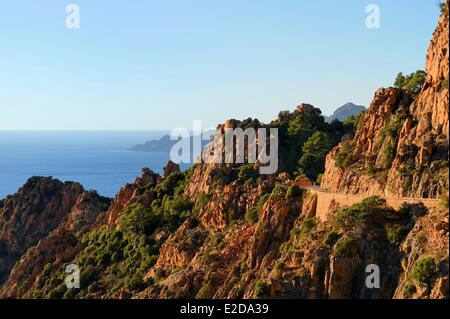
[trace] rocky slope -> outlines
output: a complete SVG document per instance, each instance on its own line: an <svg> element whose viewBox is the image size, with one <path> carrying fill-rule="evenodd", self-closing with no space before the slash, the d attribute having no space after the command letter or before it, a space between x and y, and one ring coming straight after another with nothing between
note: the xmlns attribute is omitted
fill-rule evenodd
<svg viewBox="0 0 450 319"><path fill-rule="evenodd" d="M280 165L277 174L266 176L257 174L258 164L197 164L184 173L171 161L166 166L162 177L146 168L133 184L126 184L111 201L74 183L62 183L50 178L32 178L15 195L0 202L0 297L23 298L448 298L448 204L429 210L421 204L405 204L398 210L389 207L383 197L371 196L354 205L341 207L333 200L323 215L317 217L318 195L301 187L313 185L308 177L324 171L322 186L336 192L395 197L439 197L448 187L448 119L448 88L444 85L448 68L448 3L447 9L441 18L431 43L427 59L427 79L422 91L415 98L396 88L380 89L365 116L348 127L341 123L327 124L316 107L306 104L299 105L294 112L281 112L276 120L268 124L249 119L242 121L230 120L217 127L219 131L229 127L277 127L280 132ZM68 289L65 285L65 267L68 263L80 266L80 289ZM374 287L367 284L368 271L375 266L381 274ZM330 149L324 167L317 167ZM345 140L347 135L354 135L354 139Z"/></svg>

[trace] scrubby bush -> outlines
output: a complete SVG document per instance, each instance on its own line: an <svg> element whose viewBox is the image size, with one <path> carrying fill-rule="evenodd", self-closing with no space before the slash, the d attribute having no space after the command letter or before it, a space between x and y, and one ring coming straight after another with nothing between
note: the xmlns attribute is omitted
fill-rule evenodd
<svg viewBox="0 0 450 319"><path fill-rule="evenodd" d="M199 197L198 195L197 201L193 209L193 216L198 216L199 213L202 208L209 202L210 198L210 197L207 193L203 192L200 192Z"/></svg>
<svg viewBox="0 0 450 319"><path fill-rule="evenodd" d="M61 299L66 291L67 291L67 288L65 284L61 284L49 292L46 297L48 299Z"/></svg>
<svg viewBox="0 0 450 319"><path fill-rule="evenodd" d="M354 142L348 139L343 141L339 150L336 155L335 160L335 166L341 168L347 168L353 164L354 163L353 152L356 146Z"/></svg>
<svg viewBox="0 0 450 319"><path fill-rule="evenodd" d="M125 282L125 286L129 289L133 291L137 291L141 290L145 288L145 284L143 280L143 275L139 272L134 274L130 277L126 278Z"/></svg>
<svg viewBox="0 0 450 319"><path fill-rule="evenodd" d="M398 138L404 122L407 118L406 112L402 111L398 111L393 118L383 129L383 134L390 137L394 138Z"/></svg>
<svg viewBox="0 0 450 319"><path fill-rule="evenodd" d="M406 76L401 73L398 74L395 80L394 85L396 87L403 90L412 95L417 95L422 89L425 82L426 76L426 72L422 70L417 70L417 71Z"/></svg>
<svg viewBox="0 0 450 319"><path fill-rule="evenodd" d="M448 89L449 87L449 78L445 78L447 79L442 80L439 86L439 91L441 91L445 89Z"/></svg>
<svg viewBox="0 0 450 319"><path fill-rule="evenodd" d="M288 187L288 188L285 195L286 201L290 202L291 201L300 197L302 193L302 191L301 189L298 185L294 184L293 184Z"/></svg>
<svg viewBox="0 0 450 319"><path fill-rule="evenodd" d="M264 281L261 279L255 283L255 297L261 297L267 294L269 291L270 286Z"/></svg>
<svg viewBox="0 0 450 319"><path fill-rule="evenodd" d="M357 239L352 237L345 237L338 241L336 245L335 252L336 256L341 257L352 257L357 255L359 251L359 243Z"/></svg>
<svg viewBox="0 0 450 319"><path fill-rule="evenodd" d="M380 197L376 196L371 196L358 203L346 208L341 209L335 218L335 226L346 229L350 229L354 227L355 223L373 221L380 218L381 219L385 217L387 209L386 205L386 201Z"/></svg>
<svg viewBox="0 0 450 319"><path fill-rule="evenodd" d="M246 212L245 217L246 222L250 224L255 224L258 220L258 210L254 207L252 207Z"/></svg>
<svg viewBox="0 0 450 319"><path fill-rule="evenodd" d="M281 184L277 184L272 191L272 195L275 196L280 196L285 195L286 190Z"/></svg>
<svg viewBox="0 0 450 319"><path fill-rule="evenodd" d="M344 125L349 128L356 133L360 130L364 122L365 114L366 116L366 111L362 111L357 115L353 115L349 117L344 121Z"/></svg>
<svg viewBox="0 0 450 319"><path fill-rule="evenodd" d="M334 245L336 243L340 236L336 231L331 231L327 233L326 232L323 243L327 246L330 247Z"/></svg>
<svg viewBox="0 0 450 319"><path fill-rule="evenodd" d="M98 271L94 266L90 265L88 265L88 267L81 272L80 279L80 285L84 287L85 287L89 286L92 282L98 279L98 275L99 275Z"/></svg>
<svg viewBox="0 0 450 319"><path fill-rule="evenodd" d="M325 122L324 118L316 108L307 113L295 111L291 113L288 111L280 112L278 120L271 122L268 127L277 128L279 133L279 148L280 162L286 165L286 171L291 174L296 174L303 172L310 175L308 176L315 180L323 167L319 167L313 160L321 154L327 154L341 139L344 134L351 133L352 129L341 122L336 120L330 123ZM320 149L319 153L312 152L313 149ZM329 141L325 145L323 141Z"/></svg>
<svg viewBox="0 0 450 319"><path fill-rule="evenodd" d="M438 3L439 9L440 7L441 15L442 15L447 13L447 7L445 1L441 1Z"/></svg>
<svg viewBox="0 0 450 319"><path fill-rule="evenodd" d="M247 164L249 165L244 165L240 167L238 174L238 179L242 181L255 180L257 179L258 175L257 171L255 171L254 166L251 164Z"/></svg>
<svg viewBox="0 0 450 319"><path fill-rule="evenodd" d="M429 256L431 257L426 257L422 258L416 262L416 264L411 274L411 278L416 280L418 282L423 285L429 285L435 274L437 269L436 264L434 257Z"/></svg>
<svg viewBox="0 0 450 319"><path fill-rule="evenodd" d="M209 281L198 291L195 298L198 299L208 299L212 297L212 285L211 281Z"/></svg>
<svg viewBox="0 0 450 319"><path fill-rule="evenodd" d="M376 169L375 164L373 160L367 160L366 162L365 169L365 173L369 175L371 175L375 174L377 170Z"/></svg>
<svg viewBox="0 0 450 319"><path fill-rule="evenodd" d="M321 185L323 178L324 174L320 174L317 176L316 183L319 185Z"/></svg>
<svg viewBox="0 0 450 319"><path fill-rule="evenodd" d="M164 196L164 195L168 195L171 196L177 193L181 193L185 185L184 186L185 181L185 177L184 173L173 173L167 177L159 184L155 187L155 191L157 192L158 196L161 200Z"/></svg>
<svg viewBox="0 0 450 319"><path fill-rule="evenodd" d="M119 220L119 224L124 230L136 233L137 234L144 234L152 232L160 223L162 219L162 215L150 208L146 207L141 204L134 204L127 209L122 215Z"/></svg>
<svg viewBox="0 0 450 319"><path fill-rule="evenodd" d="M393 245L397 246L401 244L401 243L408 233L408 229L405 225L394 223L390 223L392 224L386 224L385 227L387 238L389 242Z"/></svg>
<svg viewBox="0 0 450 319"><path fill-rule="evenodd" d="M315 180L319 174L324 173L325 158L331 148L331 143L328 137L325 133L317 131L313 133L311 137L306 141L302 148L302 155L298 162L298 172L301 174L306 174L309 179Z"/></svg>
<svg viewBox="0 0 450 319"><path fill-rule="evenodd" d="M316 226L316 222L315 218L311 217L310 217L303 219L300 229L300 236L303 236L309 234Z"/></svg>
<svg viewBox="0 0 450 319"><path fill-rule="evenodd" d="M415 285L411 283L409 283L405 286L405 290L407 294L412 295L416 293L417 291L417 289Z"/></svg>
<svg viewBox="0 0 450 319"><path fill-rule="evenodd" d="M386 169L390 168L395 157L397 146L397 142L398 141L394 140L392 142L387 144L383 152L384 168Z"/></svg>
<svg viewBox="0 0 450 319"><path fill-rule="evenodd" d="M446 193L441 194L439 202L439 206L442 208L447 209L449 208L449 197L448 192L444 192Z"/></svg>

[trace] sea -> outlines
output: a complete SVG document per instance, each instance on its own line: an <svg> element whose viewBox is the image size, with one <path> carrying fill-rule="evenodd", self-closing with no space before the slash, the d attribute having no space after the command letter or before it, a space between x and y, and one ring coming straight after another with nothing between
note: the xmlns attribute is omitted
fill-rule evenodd
<svg viewBox="0 0 450 319"><path fill-rule="evenodd" d="M169 152L141 152L129 151L129 148L137 144L141 144L149 140L158 139L169 132L161 131L38 131L0 131L0 199L13 194L32 176L51 176L62 181L72 181L81 183L86 190L97 190L100 195L112 197L127 183L133 182L136 177L140 176L142 168L147 167L158 173L162 174L163 168L170 156ZM181 170L189 168L190 164L181 164Z"/></svg>

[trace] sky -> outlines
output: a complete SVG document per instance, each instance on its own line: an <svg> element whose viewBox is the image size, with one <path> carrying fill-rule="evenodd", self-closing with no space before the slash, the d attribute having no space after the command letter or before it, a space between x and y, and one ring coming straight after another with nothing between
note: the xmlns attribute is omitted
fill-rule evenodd
<svg viewBox="0 0 450 319"><path fill-rule="evenodd" d="M267 122L275 118L280 110L293 110L299 103L309 103L320 108L325 115L349 101L368 106L378 88L392 85L397 72L412 72L425 66L426 51L439 15L438 0L320 0L226 0L108 0L18 0L12 1L0 0L0 130L168 130L178 127L192 128L192 120L201 120L204 128L213 127L229 118L241 119L251 117ZM66 28L66 5L76 3L80 10L80 29ZM372 3L380 8L380 28L366 28L366 6Z"/></svg>

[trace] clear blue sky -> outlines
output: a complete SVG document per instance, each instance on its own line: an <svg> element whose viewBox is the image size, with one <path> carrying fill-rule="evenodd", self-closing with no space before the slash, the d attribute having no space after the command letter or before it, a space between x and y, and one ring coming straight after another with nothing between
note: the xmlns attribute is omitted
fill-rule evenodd
<svg viewBox="0 0 450 319"><path fill-rule="evenodd" d="M0 2L0 130L29 129L131 130L170 129L177 127L191 127L193 118L202 120L205 126L213 126L229 118L256 117L263 121L270 121L283 109L293 109L299 102L311 103L327 114L348 101L368 106L377 88L391 85L398 71L411 72L424 66L427 47L439 15L438 0L320 0L279 0L275 1L253 0L162 0L156 1L142 0L67 0L16 0ZM81 11L81 28L76 30L65 29L65 5L77 3ZM375 3L381 8L381 29L366 29L366 4Z"/></svg>

